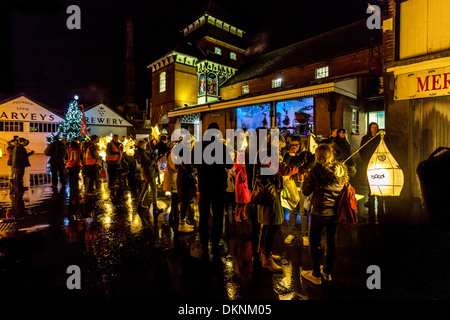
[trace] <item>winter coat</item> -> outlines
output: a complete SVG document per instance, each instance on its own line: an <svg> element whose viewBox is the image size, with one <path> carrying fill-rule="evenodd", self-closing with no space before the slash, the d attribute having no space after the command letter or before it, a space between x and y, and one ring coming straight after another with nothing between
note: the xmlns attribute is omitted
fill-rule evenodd
<svg viewBox="0 0 450 320"><path fill-rule="evenodd" d="M15 146L9 145L8 146L6 149L7 159L7 164L8 166L12 166L12 157Z"/></svg>
<svg viewBox="0 0 450 320"><path fill-rule="evenodd" d="M204 141L195 144L191 154L192 158L191 162L197 170L198 176L198 186L200 193L204 192L225 193L227 186L227 174L225 168L232 168L234 163L230 156L230 153L228 149L224 144L220 142L220 148L222 148L222 156L221 163L214 163L210 164L206 163L204 156L205 155L204 151L213 141ZM201 163L195 163L195 159L194 154L199 153L203 154Z"/></svg>
<svg viewBox="0 0 450 320"><path fill-rule="evenodd" d="M34 154L34 151L28 152L26 150L23 146L19 144L14 148L12 156L12 166L15 168L22 168L29 167L30 165L29 159L28 157L33 154Z"/></svg>
<svg viewBox="0 0 450 320"><path fill-rule="evenodd" d="M380 135L379 135L375 138L359 151L360 156L363 162L363 163L368 164L368 161L369 163L371 157L380 143L381 139ZM362 146L366 143L371 139L374 137L370 134L372 133L369 130L369 133L364 136L362 138L360 146ZM368 127L369 129L370 130L371 125L377 123L370 123Z"/></svg>
<svg viewBox="0 0 450 320"><path fill-rule="evenodd" d="M344 185L348 180L347 167L343 164L338 162L334 162L325 166L320 163L316 163L306 176L302 186L302 190L305 196L308 196L312 193L311 203L312 207L311 213L316 215L327 216L331 216L335 215L336 211L337 200Z"/></svg>
<svg viewBox="0 0 450 320"><path fill-rule="evenodd" d="M172 159L172 157L170 153L169 154L167 158L167 161L164 174L163 191L168 191L173 193L177 193L177 171L178 171Z"/></svg>
<svg viewBox="0 0 450 320"><path fill-rule="evenodd" d="M148 183L153 179L156 179L158 175L158 170L156 162L157 157L153 152L151 153L141 148L137 148L135 152L135 157L138 163L140 164L141 168L141 175L144 181Z"/></svg>
<svg viewBox="0 0 450 320"><path fill-rule="evenodd" d="M264 225L280 225L284 220L284 214L280 198L280 194L283 188L283 176L290 176L298 173L298 167L294 167L286 166L284 163L280 162L278 171L271 175L260 175L257 179L261 181L265 185L269 184L273 185L273 192L276 193L275 200L271 206L257 205L257 210L258 222ZM257 173L260 171L261 165L257 164L255 169ZM269 163L266 167L270 167Z"/></svg>
<svg viewBox="0 0 450 320"><path fill-rule="evenodd" d="M66 152L66 145L62 142L58 140L54 140L46 147L45 152L44 150L45 155L50 157L48 162L51 164L62 164L64 163L64 159Z"/></svg>
<svg viewBox="0 0 450 320"><path fill-rule="evenodd" d="M311 152L307 151L302 151L302 152L293 156L289 154L289 153L284 156L283 161L284 162L286 166L294 166L298 167L298 174L292 176L292 178L295 182L298 187L300 187L300 180L304 180L303 179L299 179L299 175L303 175L305 173L310 169L311 169L315 162L315 158L313 154Z"/></svg>
<svg viewBox="0 0 450 320"><path fill-rule="evenodd" d="M247 177L246 168L244 164L239 164L235 163L234 165L235 177L235 199L236 203L243 203L241 204L249 203L251 200L251 193L248 187L248 182Z"/></svg>

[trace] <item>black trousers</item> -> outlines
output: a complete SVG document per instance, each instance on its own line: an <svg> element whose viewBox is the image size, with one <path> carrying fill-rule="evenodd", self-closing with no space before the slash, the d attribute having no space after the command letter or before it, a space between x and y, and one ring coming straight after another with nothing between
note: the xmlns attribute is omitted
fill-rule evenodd
<svg viewBox="0 0 450 320"><path fill-rule="evenodd" d="M110 187L114 186L117 180L118 175L118 171L119 165L116 163L107 163L108 181L108 186Z"/></svg>
<svg viewBox="0 0 450 320"><path fill-rule="evenodd" d="M65 168L64 163L51 163L50 165L52 180L52 185L56 187L58 183L58 177L59 175L59 180L63 186L66 182L65 179Z"/></svg>
<svg viewBox="0 0 450 320"><path fill-rule="evenodd" d="M84 167L84 171L86 180L85 183L86 191L87 193L91 193L93 192L95 183L98 177L99 171L99 166L97 165L85 165Z"/></svg>
<svg viewBox="0 0 450 320"><path fill-rule="evenodd" d="M15 173L14 178L14 183L15 191L21 191L23 188L23 180L25 169L26 168L20 167L15 167L14 169Z"/></svg>
<svg viewBox="0 0 450 320"><path fill-rule="evenodd" d="M335 258L335 238L337 227L336 220L335 216L325 216L316 215L312 214L310 220L310 254L312 262L313 276L320 276L320 264L322 257L322 253L320 249L320 245L322 232L323 228L325 228L326 234L326 255L324 267L324 271L326 274L330 274L332 269Z"/></svg>
<svg viewBox="0 0 450 320"><path fill-rule="evenodd" d="M279 226L280 225L262 225L261 236L261 251L265 253L266 255L270 255L272 251L273 244L275 235L278 230Z"/></svg>
<svg viewBox="0 0 450 320"><path fill-rule="evenodd" d="M79 187L78 181L79 183L79 178L80 166L76 166L74 167L70 167L68 168L69 178L69 186L71 191L78 191Z"/></svg>
<svg viewBox="0 0 450 320"><path fill-rule="evenodd" d="M200 190L199 209L199 234L201 243L204 247L207 246L209 239L209 220L212 207L212 217L211 240L213 247L218 245L222 236L224 219L224 203L225 191L218 191L217 188L209 188L209 190Z"/></svg>

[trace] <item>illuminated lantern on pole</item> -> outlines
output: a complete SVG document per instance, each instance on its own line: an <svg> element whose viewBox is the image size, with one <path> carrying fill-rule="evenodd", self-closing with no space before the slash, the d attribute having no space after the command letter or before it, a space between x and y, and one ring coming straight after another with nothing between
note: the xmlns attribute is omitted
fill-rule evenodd
<svg viewBox="0 0 450 320"><path fill-rule="evenodd" d="M314 137L316 137L311 133L310 132L309 139L309 152L312 152L310 153L315 154L315 151L318 146L318 145Z"/></svg>
<svg viewBox="0 0 450 320"><path fill-rule="evenodd" d="M399 196L404 184L404 175L398 164L386 146L384 139L384 131L381 131L381 140L377 148L371 158L368 165L367 174L371 192L372 195L381 196Z"/></svg>

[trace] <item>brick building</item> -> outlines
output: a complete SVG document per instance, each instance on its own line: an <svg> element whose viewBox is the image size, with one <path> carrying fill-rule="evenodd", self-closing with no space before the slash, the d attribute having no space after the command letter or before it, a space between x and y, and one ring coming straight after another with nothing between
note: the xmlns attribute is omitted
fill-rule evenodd
<svg viewBox="0 0 450 320"><path fill-rule="evenodd" d="M217 122L222 130L228 129L253 128L264 126L269 127L273 126L289 128L294 131L300 123L296 120L296 113L301 112L309 115L309 127L317 136L328 136L333 127L343 127L347 129L349 140L354 150L357 148L369 122L369 115L385 114L381 80L382 76L381 45L381 30L369 30L363 20L262 55L243 59L242 65L237 65L231 76L220 85L219 97L213 101L200 101L199 96L195 97L195 91L191 90L191 99L187 105L179 104L167 112L168 118L174 120L189 116L201 120L203 131L211 121ZM153 84L158 77L155 71Z"/></svg>
<svg viewBox="0 0 450 320"><path fill-rule="evenodd" d="M416 172L417 165L421 161L426 159L437 147L450 147L450 2L446 0L421 0L399 1L389 0L383 11L383 45L386 118L386 128L389 135L389 147L405 173L405 185L402 194L406 196L419 197L420 193Z"/></svg>
<svg viewBox="0 0 450 320"><path fill-rule="evenodd" d="M183 29L183 38L175 44L174 49L159 59L151 63L148 67L152 72L152 105L150 113L152 125L158 124L160 129L164 128L170 133L177 128L184 128L194 132L194 126L198 125L200 119L198 114L187 113L180 117L168 117L168 113L174 110L186 108L197 105L205 105L219 101L219 88L226 80L233 76L244 60L244 40L245 32L227 20L220 18L224 13L214 3L210 2L204 13Z"/></svg>

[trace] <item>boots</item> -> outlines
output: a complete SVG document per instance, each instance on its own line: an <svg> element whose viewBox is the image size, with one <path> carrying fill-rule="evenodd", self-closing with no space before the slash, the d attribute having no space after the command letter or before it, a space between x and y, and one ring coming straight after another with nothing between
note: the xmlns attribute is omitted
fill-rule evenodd
<svg viewBox="0 0 450 320"><path fill-rule="evenodd" d="M272 257L272 254L267 254L263 252L261 254L261 259L262 265L263 267L268 269L273 272L280 272L282 271L282 267L275 263Z"/></svg>
<svg viewBox="0 0 450 320"><path fill-rule="evenodd" d="M194 226L192 225L187 224L186 219L185 217L184 219L180 219L179 222L178 231L184 233L190 233L194 231Z"/></svg>

